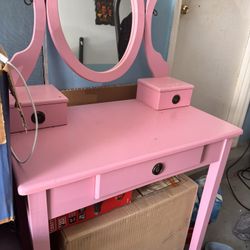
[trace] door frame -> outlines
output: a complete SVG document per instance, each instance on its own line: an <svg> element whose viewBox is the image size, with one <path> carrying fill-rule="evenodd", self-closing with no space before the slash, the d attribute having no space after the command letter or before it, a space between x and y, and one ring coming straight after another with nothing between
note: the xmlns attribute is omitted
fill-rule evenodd
<svg viewBox="0 0 250 250"><path fill-rule="evenodd" d="M233 99L231 105L229 113L227 119L228 122L232 123L237 126L242 128L245 120L249 104L250 98L250 35L249 35L245 50L238 77ZM238 145L239 138L237 138L234 142L234 146Z"/></svg>

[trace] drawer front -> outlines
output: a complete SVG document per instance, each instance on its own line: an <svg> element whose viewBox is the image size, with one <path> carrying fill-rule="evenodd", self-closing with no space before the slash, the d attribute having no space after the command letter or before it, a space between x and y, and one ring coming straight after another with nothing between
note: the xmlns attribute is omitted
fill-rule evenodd
<svg viewBox="0 0 250 250"><path fill-rule="evenodd" d="M149 161L129 167L120 169L115 171L96 176L95 199L99 199L103 197L107 196L111 194L135 188L139 186L145 185L148 183L163 179L174 174L193 166L198 165L201 161L203 147L199 147L194 149L171 155L161 158L154 160Z"/></svg>
<svg viewBox="0 0 250 250"><path fill-rule="evenodd" d="M92 178L88 178L81 181L76 182L49 190L47 192L48 211L49 219L52 219L72 211L74 211L80 208L85 207L93 203L94 199L95 179L93 176Z"/></svg>
<svg viewBox="0 0 250 250"><path fill-rule="evenodd" d="M193 89L187 89L185 90L179 90L161 93L158 110L162 110L172 108L187 106L189 106L191 101Z"/></svg>
<svg viewBox="0 0 250 250"><path fill-rule="evenodd" d="M59 104L37 105L36 107L38 115L39 123L39 128L43 128L50 127L59 126L67 124L67 103L57 103ZM24 129L22 125L22 123L19 112L15 108L11 108L10 111L10 127L11 133L19 132L24 131ZM23 107L23 109L24 114L27 124L28 130L32 130L35 129L35 125L34 118L32 116L34 112L32 106Z"/></svg>

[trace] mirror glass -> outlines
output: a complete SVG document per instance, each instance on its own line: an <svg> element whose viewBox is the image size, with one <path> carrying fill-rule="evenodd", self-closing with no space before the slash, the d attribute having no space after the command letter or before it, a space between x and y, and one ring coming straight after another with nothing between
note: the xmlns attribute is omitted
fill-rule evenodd
<svg viewBox="0 0 250 250"><path fill-rule="evenodd" d="M129 41L132 23L131 4L131 0L58 0L59 15L62 28L65 38L71 50L81 63L90 69L97 71L105 71L112 68L117 64L124 54L126 50Z"/></svg>

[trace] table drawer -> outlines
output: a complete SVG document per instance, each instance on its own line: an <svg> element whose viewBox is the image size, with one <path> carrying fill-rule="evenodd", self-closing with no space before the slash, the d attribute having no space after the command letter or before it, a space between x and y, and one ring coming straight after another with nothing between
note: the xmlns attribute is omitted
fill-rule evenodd
<svg viewBox="0 0 250 250"><path fill-rule="evenodd" d="M149 161L142 163L129 167L120 169L107 173L96 176L95 199L99 199L108 195L122 191L135 188L141 185L144 185L148 183L163 179L180 171L196 165L200 163L204 147L199 147L194 149L171 155L161 158Z"/></svg>

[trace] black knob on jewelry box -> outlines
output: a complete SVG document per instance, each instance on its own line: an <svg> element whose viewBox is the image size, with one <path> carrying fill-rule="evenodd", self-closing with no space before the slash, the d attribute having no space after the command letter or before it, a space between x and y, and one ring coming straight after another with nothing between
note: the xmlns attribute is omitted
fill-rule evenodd
<svg viewBox="0 0 250 250"><path fill-rule="evenodd" d="M154 175L158 175L162 173L164 169L164 164L162 163L158 163L153 167L152 172Z"/></svg>
<svg viewBox="0 0 250 250"><path fill-rule="evenodd" d="M44 122L46 119L45 113L41 112L42 111L37 111L38 124L39 123L40 124L44 123ZM31 116L31 120L34 124L35 122L35 116L34 112Z"/></svg>
<svg viewBox="0 0 250 250"><path fill-rule="evenodd" d="M178 104L179 103L181 98L180 95L175 95L172 99L172 103L174 104Z"/></svg>

